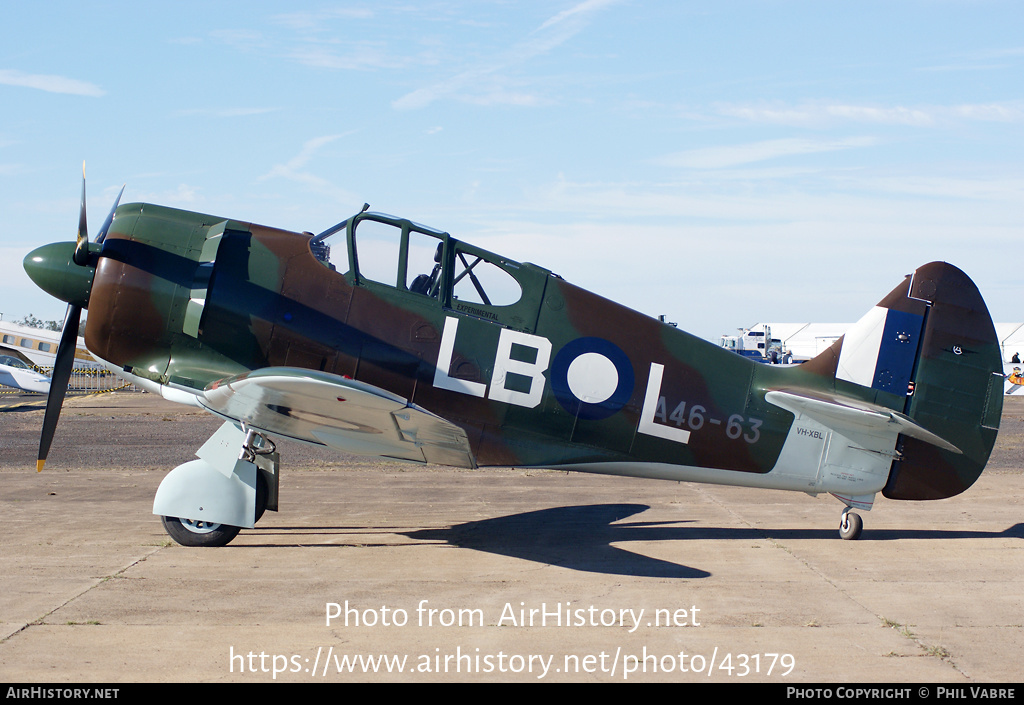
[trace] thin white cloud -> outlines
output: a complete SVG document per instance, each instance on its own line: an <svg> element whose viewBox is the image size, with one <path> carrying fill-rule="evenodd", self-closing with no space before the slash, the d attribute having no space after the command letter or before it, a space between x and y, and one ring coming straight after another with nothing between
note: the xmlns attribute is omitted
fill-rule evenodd
<svg viewBox="0 0 1024 705"><path fill-rule="evenodd" d="M654 163L665 166L694 169L719 169L768 160L783 157L872 146L878 143L873 137L852 137L848 138L829 140L797 139L781 139L734 145L696 149L670 154L653 160Z"/></svg>
<svg viewBox="0 0 1024 705"><path fill-rule="evenodd" d="M338 19L369 19L373 17L373 10L362 8L334 8L314 11L300 11L276 15L273 19L276 23L294 30L316 32L330 31L324 26L327 22Z"/></svg>
<svg viewBox="0 0 1024 705"><path fill-rule="evenodd" d="M720 105L716 107L720 114L757 123L780 124L794 126L818 126L843 122L850 122L919 127L932 127L961 120L1012 122L1024 121L1024 101L1008 101L979 104L965 104L950 106L884 106L841 103L807 103L796 105L773 104L745 105Z"/></svg>
<svg viewBox="0 0 1024 705"><path fill-rule="evenodd" d="M474 95L467 95L462 99L467 103L484 106L502 105L523 106L536 106L550 102L534 94L506 90L500 88L491 89Z"/></svg>
<svg viewBox="0 0 1024 705"><path fill-rule="evenodd" d="M329 180L309 172L305 168L315 155L327 145L351 133L344 133L324 136L308 140L296 156L284 163L273 166L271 170L260 178L261 181L274 178L282 178L305 185L311 189L339 200L350 201L357 200L350 192L336 186Z"/></svg>
<svg viewBox="0 0 1024 705"><path fill-rule="evenodd" d="M1013 48L990 50L988 54L995 57L1020 56L1024 56L1024 47L1013 47Z"/></svg>
<svg viewBox="0 0 1024 705"><path fill-rule="evenodd" d="M412 109L424 107L437 100L464 92L476 95L467 98L470 102L491 104L498 103L522 105L532 105L543 101L520 93L511 93L492 85L501 82L494 78L499 73L521 65L538 56L548 53L569 40L585 27L585 20L595 12L617 3L622 0L586 0L553 16L544 22L525 39L492 61L420 89L415 90L395 100L392 104L396 109Z"/></svg>
<svg viewBox="0 0 1024 705"><path fill-rule="evenodd" d="M871 180L870 187L875 191L943 199L1000 201L1009 204L1017 204L1024 200L1024 178L1012 176L996 177L962 178L920 175L896 177L880 177Z"/></svg>
<svg viewBox="0 0 1024 705"><path fill-rule="evenodd" d="M621 0L586 0L574 6L557 14L543 23L538 30L543 30L572 18L584 15L614 4Z"/></svg>
<svg viewBox="0 0 1024 705"><path fill-rule="evenodd" d="M318 69L363 71L379 69L402 70L431 61L429 56L402 54L414 44L395 40L395 36L386 30L382 34L379 27L369 22L376 17L375 10L367 8L329 8L280 14L270 18L273 24L288 31L289 37L276 39L274 52L290 60ZM399 53L391 49L392 41L400 47ZM406 10L397 10L401 15Z"/></svg>
<svg viewBox="0 0 1024 705"><path fill-rule="evenodd" d="M439 99L452 94L464 86L492 71L497 71L498 67L487 69L481 69L465 72L429 86L412 91L393 101L392 106L397 109L408 110L425 107Z"/></svg>
<svg viewBox="0 0 1024 705"><path fill-rule="evenodd" d="M16 70L0 69L0 84L31 88L48 92L91 97L100 97L105 95L105 91L95 84L62 76L43 74L30 74Z"/></svg>
<svg viewBox="0 0 1024 705"><path fill-rule="evenodd" d="M133 189L130 197L132 201L155 203L177 208L194 209L204 203L205 199L202 194L202 187L186 183L179 183L176 187L157 190L145 190ZM90 214L107 213L119 187L107 187L101 196L90 197L88 210ZM154 174L145 174L136 176L145 177L150 177ZM98 201L98 205L94 208L93 201ZM78 210L76 204L73 209ZM122 203L127 202L122 198Z"/></svg>
<svg viewBox="0 0 1024 705"><path fill-rule="evenodd" d="M270 46L262 31L249 29L221 29L209 31L209 36L218 42L232 46L238 49L250 51L256 49L261 49Z"/></svg>
<svg viewBox="0 0 1024 705"><path fill-rule="evenodd" d="M341 134L336 134L319 137L309 140L305 142L302 149L298 155L282 166L289 171L293 171L305 166L321 148L345 136Z"/></svg>
<svg viewBox="0 0 1024 705"><path fill-rule="evenodd" d="M368 70L381 68L390 69L401 69L410 65L411 59L389 53L385 44L380 42L360 41L341 44L313 44L303 45L287 52L287 57L309 67L337 70Z"/></svg>
<svg viewBox="0 0 1024 705"><path fill-rule="evenodd" d="M200 116L224 118L234 118L265 114L280 111L282 108L276 108L236 107L234 108L202 108L183 110L177 112L178 115L185 116Z"/></svg>
<svg viewBox="0 0 1024 705"><path fill-rule="evenodd" d="M972 120L998 122L1024 122L1024 100L1015 102L982 104L968 104L952 107L949 112L956 117Z"/></svg>

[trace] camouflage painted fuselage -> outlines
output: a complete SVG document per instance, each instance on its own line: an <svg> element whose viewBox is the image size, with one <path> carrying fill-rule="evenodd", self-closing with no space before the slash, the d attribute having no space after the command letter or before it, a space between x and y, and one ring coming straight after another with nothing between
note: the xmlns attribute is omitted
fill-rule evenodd
<svg viewBox="0 0 1024 705"><path fill-rule="evenodd" d="M937 263L920 269L878 304L915 330L899 340L914 350L864 382L840 371L843 340L811 362L790 369L759 364L575 286L539 266L511 261L470 247L444 233L422 229L441 245L432 290L422 293L413 285L407 235L421 226L375 214L354 215L335 248L347 247L349 271L334 268L311 248L312 236L150 205L132 204L120 207L97 260L85 337L88 348L111 366L164 387L197 394L218 380L265 367L305 368L348 377L397 394L465 429L477 464L555 467L754 485L816 491L836 491L822 472L831 445L828 430L767 399L766 392L777 391L892 410L907 415L963 452L958 454L918 439L900 436L877 487L893 498L926 499L950 496L968 488L983 469L995 438L1002 397L992 378L1001 368L996 338L984 304L970 280L953 267ZM402 231L395 281L375 281L360 271L356 228L366 218ZM459 298L455 286L474 257L501 270L518 284L520 296L504 306ZM796 449L811 459L787 480L787 462ZM673 474L672 468L690 468L695 474Z"/></svg>

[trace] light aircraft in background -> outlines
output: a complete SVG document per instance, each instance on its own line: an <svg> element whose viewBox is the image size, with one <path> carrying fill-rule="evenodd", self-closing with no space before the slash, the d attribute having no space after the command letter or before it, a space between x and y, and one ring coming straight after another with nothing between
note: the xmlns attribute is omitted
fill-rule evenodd
<svg viewBox="0 0 1024 705"><path fill-rule="evenodd" d="M50 378L44 374L37 371L30 365L18 357L0 353L0 385L37 393L48 394L50 390Z"/></svg>
<svg viewBox="0 0 1024 705"><path fill-rule="evenodd" d="M1002 403L1002 364L992 321L976 285L957 268L940 261L924 265L905 278L840 339L813 360L791 368L759 364L582 289L539 265L511 260L407 219L363 211L317 235L147 204L114 205L94 243L87 236L84 176L78 241L45 245L27 255L24 266L38 286L70 304L42 433L38 466L41 470L55 431L81 310L89 309L84 341L93 355L122 377L169 399L199 406L226 421L190 462L171 470L158 489L153 508L174 540L187 545L224 545L277 504L280 473L273 437L304 441L352 453L424 464L536 467L834 495L843 503L839 533L850 540L861 534L862 520L851 508L870 509L878 493L895 500L939 500L965 491L981 475L996 438Z"/></svg>

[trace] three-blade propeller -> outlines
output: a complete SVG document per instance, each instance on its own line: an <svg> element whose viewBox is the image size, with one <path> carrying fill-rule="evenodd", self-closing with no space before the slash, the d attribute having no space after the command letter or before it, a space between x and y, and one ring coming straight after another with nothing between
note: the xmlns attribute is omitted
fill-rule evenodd
<svg viewBox="0 0 1024 705"><path fill-rule="evenodd" d="M76 303L69 303L55 360L50 389L45 410L37 463L37 471L41 471L45 463L54 435L74 364L82 307ZM77 239L72 260L74 265L86 267L91 266L86 209L86 193L85 164L83 163L82 191ZM123 186L115 201L97 236L96 243L102 243L112 222L122 194L125 190Z"/></svg>

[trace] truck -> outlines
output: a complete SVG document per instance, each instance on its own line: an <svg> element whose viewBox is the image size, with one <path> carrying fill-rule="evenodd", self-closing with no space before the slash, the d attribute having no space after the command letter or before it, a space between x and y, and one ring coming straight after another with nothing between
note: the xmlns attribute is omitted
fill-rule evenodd
<svg viewBox="0 0 1024 705"><path fill-rule="evenodd" d="M770 325L764 324L757 328L740 328L740 335L721 335L719 345L738 354L766 364L792 364L793 360L792 352L786 348L778 338L772 338Z"/></svg>

